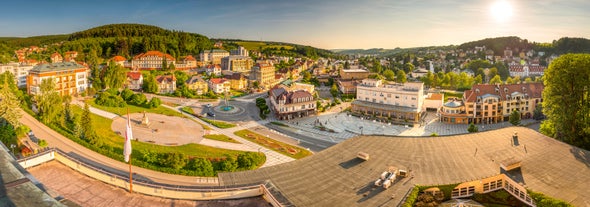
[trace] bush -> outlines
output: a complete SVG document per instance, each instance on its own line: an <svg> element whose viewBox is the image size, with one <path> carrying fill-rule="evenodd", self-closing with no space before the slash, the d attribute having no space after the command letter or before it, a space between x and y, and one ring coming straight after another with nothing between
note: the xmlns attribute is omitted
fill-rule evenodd
<svg viewBox="0 0 590 207"><path fill-rule="evenodd" d="M41 138L38 142L38 145L41 147L47 147L47 143L46 140L42 139Z"/></svg>
<svg viewBox="0 0 590 207"><path fill-rule="evenodd" d="M231 156L228 156L227 158L219 163L219 171L228 172L234 172L238 168L238 164L236 160L236 159Z"/></svg>
<svg viewBox="0 0 590 207"><path fill-rule="evenodd" d="M159 98L155 97L153 97L147 104L147 108L156 108L160 106L161 104L161 100Z"/></svg>
<svg viewBox="0 0 590 207"><path fill-rule="evenodd" d="M120 95L123 99L123 100L128 101L132 100L131 99L131 96L135 93L129 89L126 89L122 91L121 90Z"/></svg>
<svg viewBox="0 0 590 207"><path fill-rule="evenodd" d="M125 107L126 105L125 101L120 97L112 94L108 92L100 92L99 94L98 92L98 97L95 99L95 103L102 106L113 107Z"/></svg>
<svg viewBox="0 0 590 207"><path fill-rule="evenodd" d="M190 160L186 166L189 170L193 170L194 171L196 175L205 176L214 176L215 174L214 170L213 165L208 159L200 158L195 158Z"/></svg>
<svg viewBox="0 0 590 207"><path fill-rule="evenodd" d="M266 158L257 153L251 152L245 152L247 153L238 155L237 161L238 165L238 168L248 170L256 169L260 165L264 164Z"/></svg>
<svg viewBox="0 0 590 207"><path fill-rule="evenodd" d="M541 193L535 192L529 190L528 192L531 197L535 202L535 204L539 207L573 207L573 205L567 203L567 202L549 197Z"/></svg>
<svg viewBox="0 0 590 207"><path fill-rule="evenodd" d="M143 106L143 104L147 102L147 99L145 95L143 94L134 94L130 97L129 104L130 104L138 106Z"/></svg>
<svg viewBox="0 0 590 207"><path fill-rule="evenodd" d="M429 136L433 137L437 137L438 135L438 134L434 132Z"/></svg>
<svg viewBox="0 0 590 207"><path fill-rule="evenodd" d="M478 127L472 123L471 123L468 128L467 131L471 133L478 132Z"/></svg>

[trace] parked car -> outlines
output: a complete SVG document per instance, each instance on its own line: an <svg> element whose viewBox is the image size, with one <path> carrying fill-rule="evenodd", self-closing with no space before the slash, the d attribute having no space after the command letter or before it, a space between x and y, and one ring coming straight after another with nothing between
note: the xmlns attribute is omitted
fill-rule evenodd
<svg viewBox="0 0 590 207"><path fill-rule="evenodd" d="M215 114L212 112L207 112L207 115L210 117L215 117Z"/></svg>

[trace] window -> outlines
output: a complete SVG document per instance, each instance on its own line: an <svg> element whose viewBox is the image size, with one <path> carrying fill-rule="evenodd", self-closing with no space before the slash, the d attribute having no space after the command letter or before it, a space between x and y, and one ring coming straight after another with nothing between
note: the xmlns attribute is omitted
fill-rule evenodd
<svg viewBox="0 0 590 207"><path fill-rule="evenodd" d="M399 99L399 96L396 95L395 98L398 99Z"/></svg>
<svg viewBox="0 0 590 207"><path fill-rule="evenodd" d="M416 100L416 97L412 97L411 100Z"/></svg>

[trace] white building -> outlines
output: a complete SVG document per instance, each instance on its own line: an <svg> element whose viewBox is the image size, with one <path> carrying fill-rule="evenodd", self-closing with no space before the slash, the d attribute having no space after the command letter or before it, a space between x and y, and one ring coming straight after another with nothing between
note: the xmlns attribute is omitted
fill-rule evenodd
<svg viewBox="0 0 590 207"><path fill-rule="evenodd" d="M0 74L5 72L9 72L13 74L15 77L15 82L19 88L25 88L26 86L26 79L28 75L30 70L34 67L34 65L26 64L11 62L12 63L5 64L1 64L0 67Z"/></svg>
<svg viewBox="0 0 590 207"><path fill-rule="evenodd" d="M352 112L356 114L367 115L371 116L377 119L398 122L411 122L418 123L421 119L423 111L424 97L424 84L420 82L413 82L402 84L383 84L381 80L371 79L365 79L357 87L357 98L352 104Z"/></svg>

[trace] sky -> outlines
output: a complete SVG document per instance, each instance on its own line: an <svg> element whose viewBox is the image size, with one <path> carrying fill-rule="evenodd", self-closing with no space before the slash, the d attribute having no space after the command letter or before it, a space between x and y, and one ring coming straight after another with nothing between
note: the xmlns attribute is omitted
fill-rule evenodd
<svg viewBox="0 0 590 207"><path fill-rule="evenodd" d="M5 1L0 12L0 37L24 37L54 34L67 34L107 24L124 23L134 23L154 25L164 28L202 34L210 38L224 38L286 42L307 45L327 49L356 49L410 47L454 45L486 38L506 36L517 36L534 42L549 42L564 37L579 37L590 38L590 0L383 0L220 0L214 1L192 0L187 1L117 0L106 0L96 1L82 0L28 1Z"/></svg>

